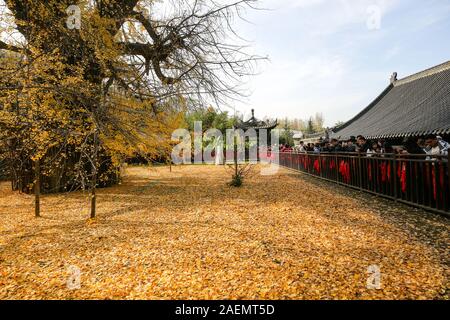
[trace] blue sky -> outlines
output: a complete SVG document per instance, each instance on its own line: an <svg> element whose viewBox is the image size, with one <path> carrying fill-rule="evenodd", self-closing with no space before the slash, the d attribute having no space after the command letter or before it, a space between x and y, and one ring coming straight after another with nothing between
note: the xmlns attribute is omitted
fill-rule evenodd
<svg viewBox="0 0 450 320"><path fill-rule="evenodd" d="M268 57L271 61L259 64L258 68L261 73L247 83L251 96L243 103L237 103L236 108L247 116L252 108L256 109L257 116L304 118L322 112L329 127L340 121L348 120L370 103L388 85L391 74L396 70L401 78L430 67L450 60L450 0L261 0L259 6L272 9L263 11L248 11L246 16L251 23L239 22L238 30L250 43L250 51Z"/></svg>
<svg viewBox="0 0 450 320"><path fill-rule="evenodd" d="M259 0L259 7L269 10L248 10L244 15L249 22L237 21L236 31L249 41L249 52L268 57L269 61L258 64L259 74L246 83L250 97L243 102L234 103L236 109L248 117L252 108L256 110L257 117L285 118L308 118L318 112L324 115L327 126L332 126L338 121L347 121L364 108L388 85L391 74L395 71L401 78L433 66L450 60L450 0ZM237 0L214 0L220 2L230 3Z"/></svg>

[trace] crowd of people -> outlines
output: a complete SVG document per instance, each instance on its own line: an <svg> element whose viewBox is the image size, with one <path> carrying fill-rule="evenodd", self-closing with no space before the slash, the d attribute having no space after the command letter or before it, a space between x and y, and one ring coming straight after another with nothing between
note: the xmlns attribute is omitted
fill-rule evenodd
<svg viewBox="0 0 450 320"><path fill-rule="evenodd" d="M450 204L448 189L449 181L448 161L450 144L441 137L432 134L417 138L409 137L402 141L377 139L372 141L362 136L352 137L344 142L336 139L326 140L314 144L301 142L298 146L292 147L285 145L280 145L280 164L290 168L356 187L368 191L432 208L444 211L448 211ZM361 157L356 158L355 153Z"/></svg>
<svg viewBox="0 0 450 320"><path fill-rule="evenodd" d="M450 148L450 144L442 139L442 137L432 134L418 138L406 138L401 145L395 145L388 141L383 139L373 140L367 140L364 136L352 137L344 142L337 139L326 140L316 143L304 143L302 140L299 145L293 147L288 145L280 145L280 152L317 153L362 153L371 156L378 154L405 154L418 155L439 156L447 156Z"/></svg>

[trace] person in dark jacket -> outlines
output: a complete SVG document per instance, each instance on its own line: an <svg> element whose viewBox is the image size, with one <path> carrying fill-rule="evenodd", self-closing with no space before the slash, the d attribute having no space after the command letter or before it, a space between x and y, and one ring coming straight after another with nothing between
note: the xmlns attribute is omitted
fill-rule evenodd
<svg viewBox="0 0 450 320"><path fill-rule="evenodd" d="M347 145L345 150L346 152L350 152L352 153L356 152L356 142L357 142L355 137L353 136L347 141Z"/></svg>
<svg viewBox="0 0 450 320"><path fill-rule="evenodd" d="M370 141L369 141L363 136L358 136L357 140L357 144L358 146L356 151L359 152L363 153L367 153L367 151L371 149L371 145Z"/></svg>
<svg viewBox="0 0 450 320"><path fill-rule="evenodd" d="M416 186L420 186L418 191L419 195L419 198L428 198L428 192L423 193L423 187L425 183L427 175L431 174L428 173L423 162L415 162L415 166L413 162L403 168L406 177L411 176L412 183ZM404 139L403 144L403 149L401 153L405 158L415 160L423 160L426 158L415 155L426 155L426 151L418 145L418 139L411 137Z"/></svg>
<svg viewBox="0 0 450 320"><path fill-rule="evenodd" d="M344 151L341 145L337 139L332 139L329 146L329 152L339 153Z"/></svg>
<svg viewBox="0 0 450 320"><path fill-rule="evenodd" d="M404 139L403 144L403 145L405 149L408 154L419 155L426 154L426 153L418 144L416 139L412 137L411 137Z"/></svg>

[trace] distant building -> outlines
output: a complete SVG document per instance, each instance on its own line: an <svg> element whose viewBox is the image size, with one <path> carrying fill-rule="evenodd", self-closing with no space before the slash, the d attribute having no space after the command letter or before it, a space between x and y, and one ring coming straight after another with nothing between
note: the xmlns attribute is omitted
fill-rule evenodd
<svg viewBox="0 0 450 320"><path fill-rule="evenodd" d="M323 132L311 134L305 134L302 141L304 141L305 144L311 143L316 144L314 143L319 143L323 141L328 139L329 135L327 131L323 131Z"/></svg>

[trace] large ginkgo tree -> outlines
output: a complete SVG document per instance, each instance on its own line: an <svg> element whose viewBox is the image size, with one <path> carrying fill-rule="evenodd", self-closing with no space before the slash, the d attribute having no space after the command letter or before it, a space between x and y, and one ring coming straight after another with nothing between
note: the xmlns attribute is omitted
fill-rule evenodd
<svg viewBox="0 0 450 320"><path fill-rule="evenodd" d="M0 125L1 151L10 161L16 189L34 190L37 195L35 215L39 215L39 194L42 186L47 191L66 191L73 186L91 189L92 196L91 217L95 216L95 187L116 175L110 168L116 168L125 158L137 153L149 156L165 152L170 145L170 132L179 125L180 113L194 104L211 103L224 103L241 95L241 84L253 71L253 63L260 58L245 53L245 48L233 28L234 19L240 17L246 9L253 8L254 0L227 1L211 0L104 0L92 1L56 0L0 0Z"/></svg>

